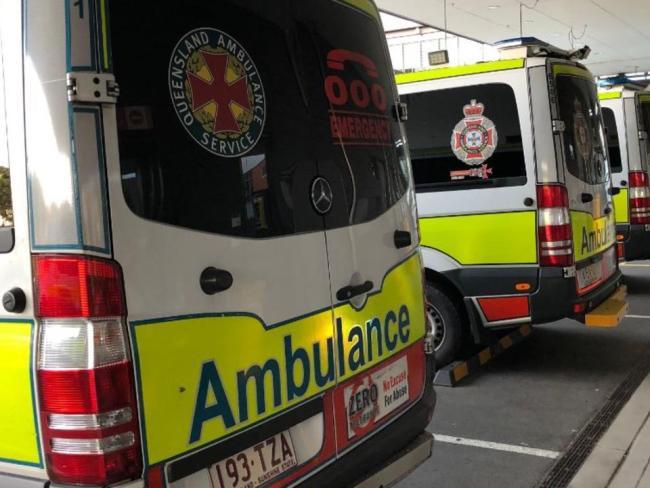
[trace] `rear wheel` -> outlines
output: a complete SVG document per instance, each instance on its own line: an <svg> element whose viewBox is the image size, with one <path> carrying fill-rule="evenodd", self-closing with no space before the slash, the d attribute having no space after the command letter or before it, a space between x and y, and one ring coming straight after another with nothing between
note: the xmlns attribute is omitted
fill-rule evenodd
<svg viewBox="0 0 650 488"><path fill-rule="evenodd" d="M462 344L463 335L462 332L462 324L459 311L452 301L442 290L431 284L427 284L426 288L427 306L427 312L434 329L434 343L436 362L437 367L445 366L453 361L457 356Z"/></svg>

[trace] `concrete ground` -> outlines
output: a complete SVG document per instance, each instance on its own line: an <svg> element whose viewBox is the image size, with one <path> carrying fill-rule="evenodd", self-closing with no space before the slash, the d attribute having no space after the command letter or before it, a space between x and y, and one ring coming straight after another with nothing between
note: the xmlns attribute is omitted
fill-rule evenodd
<svg viewBox="0 0 650 488"><path fill-rule="evenodd" d="M432 458L400 484L398 488L534 488L544 477L578 433L605 404L610 396L641 360L650 354L650 261L622 267L628 283L630 308L629 315L619 328L611 330L588 329L576 322L568 321L536 327L529 338L485 367L484 371L455 388L437 388L438 404L429 430L438 437Z"/></svg>

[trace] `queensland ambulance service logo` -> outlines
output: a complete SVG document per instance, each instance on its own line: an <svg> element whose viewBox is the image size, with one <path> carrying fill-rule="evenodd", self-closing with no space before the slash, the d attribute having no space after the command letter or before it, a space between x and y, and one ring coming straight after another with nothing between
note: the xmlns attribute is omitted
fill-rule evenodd
<svg viewBox="0 0 650 488"><path fill-rule="evenodd" d="M463 108L465 118L459 122L453 130L451 142L452 149L457 158L466 164L472 166L477 166L481 165L494 154L498 144L498 134L494 123L488 118L483 115L485 108L483 104L479 103L475 100L471 100L471 103Z"/></svg>
<svg viewBox="0 0 650 488"><path fill-rule="evenodd" d="M262 135L266 117L266 99L260 74L251 57L238 41L226 33L212 28L199 28L188 33L178 42L171 56L169 71L169 83L171 98L176 112L182 124L194 140L207 151L220 157L231 158L242 156L253 149Z"/></svg>
<svg viewBox="0 0 650 488"><path fill-rule="evenodd" d="M583 160L588 161L590 160L593 152L592 140L590 136L590 132L587 120L585 116L581 102L577 98L574 102L574 138L576 143L577 149Z"/></svg>

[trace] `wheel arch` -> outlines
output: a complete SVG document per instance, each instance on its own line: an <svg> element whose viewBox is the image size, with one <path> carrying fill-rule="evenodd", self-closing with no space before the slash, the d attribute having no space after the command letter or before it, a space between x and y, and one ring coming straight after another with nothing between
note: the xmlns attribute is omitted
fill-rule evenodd
<svg viewBox="0 0 650 488"><path fill-rule="evenodd" d="M462 292L458 285L456 284L444 274L425 266L425 276L427 283L433 285L445 293L455 305L462 321L465 336L469 337L470 333L474 342L478 344L483 342L485 333L482 322L473 304Z"/></svg>

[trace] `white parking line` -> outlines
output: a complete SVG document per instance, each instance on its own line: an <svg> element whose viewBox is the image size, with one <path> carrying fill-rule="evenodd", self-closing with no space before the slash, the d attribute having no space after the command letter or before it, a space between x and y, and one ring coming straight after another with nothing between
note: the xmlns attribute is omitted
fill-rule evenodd
<svg viewBox="0 0 650 488"><path fill-rule="evenodd" d="M627 315L624 317L628 318L637 319L650 319L650 316L644 315Z"/></svg>
<svg viewBox="0 0 650 488"><path fill-rule="evenodd" d="M558 458L561 454L560 452L514 445L463 438L444 435L434 434L435 441L445 443L467 446L501 451L534 456L554 459Z"/></svg>
<svg viewBox="0 0 650 488"><path fill-rule="evenodd" d="M635 264L621 263L620 266L629 267L650 267L650 264Z"/></svg>

